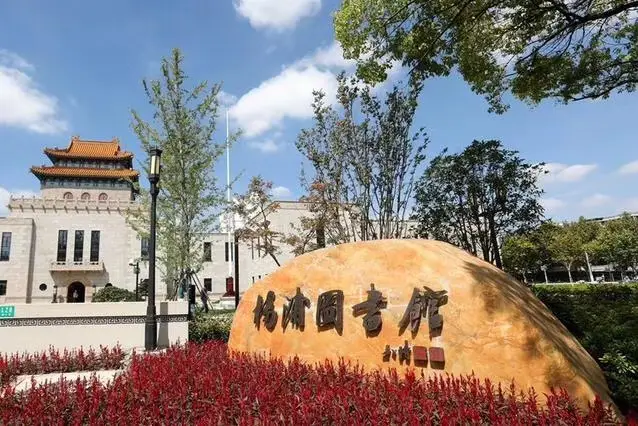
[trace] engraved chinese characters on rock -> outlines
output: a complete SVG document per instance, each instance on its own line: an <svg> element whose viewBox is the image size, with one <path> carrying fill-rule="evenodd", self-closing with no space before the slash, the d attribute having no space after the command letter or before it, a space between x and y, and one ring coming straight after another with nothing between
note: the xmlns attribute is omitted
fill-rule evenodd
<svg viewBox="0 0 638 426"><path fill-rule="evenodd" d="M269 291L266 296L266 300L264 301L261 295L258 296L256 305L253 311L254 315L254 323L257 329L260 329L260 324L262 319L267 330L272 331L275 327L277 322L278 316L274 306L275 294L273 291Z"/></svg>
<svg viewBox="0 0 638 426"><path fill-rule="evenodd" d="M409 303L403 316L399 323L400 329L400 334L402 334L409 324L412 335L417 333L419 329L421 318L427 318L431 337L440 335L443 324L443 317L439 312L439 308L447 303L448 300L447 291L434 291L425 286L423 292L415 288Z"/></svg>
<svg viewBox="0 0 638 426"><path fill-rule="evenodd" d="M371 284L368 294L367 300L353 306L353 315L357 316L365 312L363 319L363 325L368 336L374 336L378 334L382 326L381 309L384 309L387 305L387 301L380 291L375 290L374 284Z"/></svg>
<svg viewBox="0 0 638 426"><path fill-rule="evenodd" d="M332 290L320 294L318 298L316 314L316 324L319 330L326 330L332 327L341 335L343 330L343 309L344 295L342 290Z"/></svg>
<svg viewBox="0 0 638 426"><path fill-rule="evenodd" d="M303 295L300 288L297 287L295 296L288 298L289 303L283 307L283 313L282 324L284 331L289 323L291 323L293 327L303 331L305 327L305 308L310 308L310 300Z"/></svg>

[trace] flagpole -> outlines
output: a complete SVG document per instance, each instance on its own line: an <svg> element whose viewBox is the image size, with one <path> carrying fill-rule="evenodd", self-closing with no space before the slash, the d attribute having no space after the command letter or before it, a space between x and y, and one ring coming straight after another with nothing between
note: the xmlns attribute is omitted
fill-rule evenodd
<svg viewBox="0 0 638 426"><path fill-rule="evenodd" d="M230 151L229 128L229 118L228 109L226 109L226 150L227 194L228 209L227 216L227 241L229 261L228 264L228 277L232 277L232 268L233 264L232 260L233 256L232 239L232 229L231 222L234 215L231 209L231 195L230 172Z"/></svg>

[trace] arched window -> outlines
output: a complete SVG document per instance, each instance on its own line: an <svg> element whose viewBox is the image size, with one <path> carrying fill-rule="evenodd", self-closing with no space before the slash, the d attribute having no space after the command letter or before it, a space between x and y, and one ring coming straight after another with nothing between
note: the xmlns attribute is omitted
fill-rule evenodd
<svg viewBox="0 0 638 426"><path fill-rule="evenodd" d="M90 200L90 194L86 192L84 192L81 196L81 200L86 201Z"/></svg>
<svg viewBox="0 0 638 426"><path fill-rule="evenodd" d="M100 193L98 199L100 200L98 201L104 202L108 200L108 195L105 193Z"/></svg>
<svg viewBox="0 0 638 426"><path fill-rule="evenodd" d="M66 200L73 200L73 194L70 192L66 192L65 194L64 192L63 198Z"/></svg>

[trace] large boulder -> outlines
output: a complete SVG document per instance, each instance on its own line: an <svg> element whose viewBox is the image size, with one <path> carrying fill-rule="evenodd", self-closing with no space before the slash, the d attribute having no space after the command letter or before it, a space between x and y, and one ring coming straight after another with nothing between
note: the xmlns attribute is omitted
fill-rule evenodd
<svg viewBox="0 0 638 426"><path fill-rule="evenodd" d="M346 244L313 252L294 259L250 288L243 296L233 322L229 344L231 350L285 358L296 356L311 363L344 358L371 370L393 368L400 372L413 368L427 375L442 373L457 375L471 374L503 383L507 387L513 380L519 388L533 387L538 394L549 393L551 388L565 388L583 407L597 395L607 402L611 402L605 378L597 364L578 342L545 306L522 284L492 265L446 243L428 240L383 240Z"/></svg>

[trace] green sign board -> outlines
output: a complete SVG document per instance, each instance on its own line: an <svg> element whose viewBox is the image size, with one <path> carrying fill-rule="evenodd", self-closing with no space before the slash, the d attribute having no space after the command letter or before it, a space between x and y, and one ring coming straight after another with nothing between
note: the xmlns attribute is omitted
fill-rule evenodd
<svg viewBox="0 0 638 426"><path fill-rule="evenodd" d="M0 318L8 318L15 317L15 306L10 306L6 305L4 306L0 306Z"/></svg>

